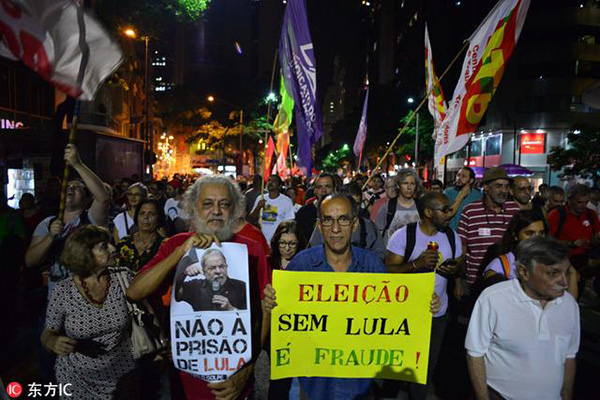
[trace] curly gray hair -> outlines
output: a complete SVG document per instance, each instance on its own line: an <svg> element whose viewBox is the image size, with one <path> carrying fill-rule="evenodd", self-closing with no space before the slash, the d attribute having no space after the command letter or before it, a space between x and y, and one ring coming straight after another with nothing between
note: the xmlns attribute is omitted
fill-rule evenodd
<svg viewBox="0 0 600 400"><path fill-rule="evenodd" d="M211 175L198 178L186 191L182 200L182 208L188 216L189 220L198 233L215 233L213 232L206 232L205 222L199 216L197 205L198 197L203 187L212 184L223 185L227 187L231 202L231 206L229 220L225 222L225 227L216 233L220 240L228 240L233 234L233 230L245 213L245 198L241 192L237 184L227 177L223 175Z"/></svg>

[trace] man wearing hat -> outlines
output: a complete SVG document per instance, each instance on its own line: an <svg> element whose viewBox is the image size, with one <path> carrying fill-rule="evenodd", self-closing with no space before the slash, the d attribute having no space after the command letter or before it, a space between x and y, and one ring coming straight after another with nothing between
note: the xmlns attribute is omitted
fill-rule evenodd
<svg viewBox="0 0 600 400"><path fill-rule="evenodd" d="M517 203L513 201L507 201L510 183L509 178L505 171L500 168L491 168L484 172L483 181L483 196L481 200L467 205L463 210L459 223L458 231L463 247L463 252L466 256L466 282L470 286L477 280L483 259L489 247L493 244L500 241L510 220L520 209Z"/></svg>

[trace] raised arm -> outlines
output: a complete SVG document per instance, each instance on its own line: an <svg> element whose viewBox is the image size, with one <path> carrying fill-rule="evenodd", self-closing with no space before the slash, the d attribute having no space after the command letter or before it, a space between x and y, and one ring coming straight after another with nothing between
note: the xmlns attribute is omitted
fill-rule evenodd
<svg viewBox="0 0 600 400"><path fill-rule="evenodd" d="M64 158L67 163L77 172L90 192L93 200L90 210L94 219L98 225L103 226L108 224L109 205L110 197L101 179L84 164L82 162L80 158L76 147L72 144L68 144L65 149Z"/></svg>

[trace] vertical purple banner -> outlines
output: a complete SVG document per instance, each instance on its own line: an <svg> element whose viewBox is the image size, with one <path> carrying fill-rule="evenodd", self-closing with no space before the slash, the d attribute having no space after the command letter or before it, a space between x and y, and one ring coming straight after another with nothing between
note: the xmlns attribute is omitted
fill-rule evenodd
<svg viewBox="0 0 600 400"><path fill-rule="evenodd" d="M359 126L353 147L353 150L356 157L359 158L359 169L360 167L360 160L367 134L367 112L368 106L369 88L367 87L364 101L362 114Z"/></svg>
<svg viewBox="0 0 600 400"><path fill-rule="evenodd" d="M322 122L320 106L316 94L316 65L312 41L308 25L305 0L289 0L286 9L282 26L279 54L282 71L287 92L291 94L295 102L295 115L299 146L298 154L300 169L310 179L312 172L312 146L322 135Z"/></svg>

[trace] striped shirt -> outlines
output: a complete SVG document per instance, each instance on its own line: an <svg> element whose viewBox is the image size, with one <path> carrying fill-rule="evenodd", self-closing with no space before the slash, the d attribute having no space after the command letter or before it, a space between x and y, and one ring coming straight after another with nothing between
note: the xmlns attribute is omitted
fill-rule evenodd
<svg viewBox="0 0 600 400"><path fill-rule="evenodd" d="M493 244L501 240L509 222L516 213L520 211L518 204L513 201L505 201L501 212L497 213L487 208L484 203L485 195L482 200L469 204L464 208L459 222L458 233L462 241L466 246L466 276L468 284L472 284L477 280L483 259L489 247Z"/></svg>

